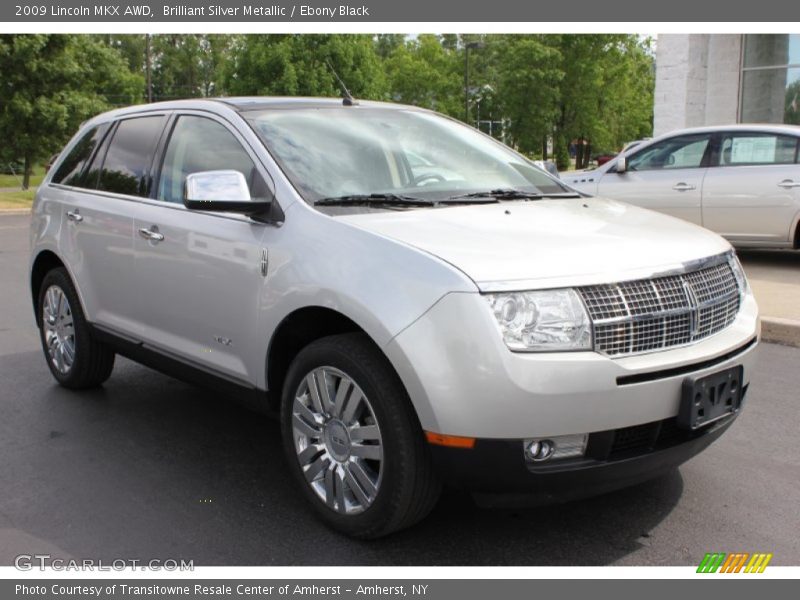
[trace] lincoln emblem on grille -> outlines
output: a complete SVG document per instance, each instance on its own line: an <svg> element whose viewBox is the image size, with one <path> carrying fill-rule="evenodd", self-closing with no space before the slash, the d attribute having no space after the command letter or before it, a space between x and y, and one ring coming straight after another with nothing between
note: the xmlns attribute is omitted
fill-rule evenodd
<svg viewBox="0 0 800 600"><path fill-rule="evenodd" d="M693 289L685 279L682 279L682 286L686 295L688 304L691 309L688 314L689 318L689 330L691 339L695 339L698 329L700 314L699 302Z"/></svg>
<svg viewBox="0 0 800 600"><path fill-rule="evenodd" d="M656 275L652 278L589 286L578 288L592 319L594 344L596 350L608 356L621 356L655 351L690 344L719 332L733 323L740 308L740 292L727 254L709 258L707 265L694 266L693 270Z"/></svg>

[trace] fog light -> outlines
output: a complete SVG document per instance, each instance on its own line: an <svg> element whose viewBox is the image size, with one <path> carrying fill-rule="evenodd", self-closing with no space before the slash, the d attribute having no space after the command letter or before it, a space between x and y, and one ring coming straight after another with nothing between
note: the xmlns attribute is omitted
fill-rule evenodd
<svg viewBox="0 0 800 600"><path fill-rule="evenodd" d="M554 436L544 439L539 439L525 440L523 444L525 459L530 462L541 462L556 459L576 458L584 455L588 438L588 434L577 434L573 435Z"/></svg>
<svg viewBox="0 0 800 600"><path fill-rule="evenodd" d="M525 450L526 458L531 461L538 462L550 459L553 453L554 445L551 440L532 440L526 444Z"/></svg>

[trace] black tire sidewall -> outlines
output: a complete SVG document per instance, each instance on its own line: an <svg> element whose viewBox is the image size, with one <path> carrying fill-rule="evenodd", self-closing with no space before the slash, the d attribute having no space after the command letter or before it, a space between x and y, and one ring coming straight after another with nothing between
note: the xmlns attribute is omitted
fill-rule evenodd
<svg viewBox="0 0 800 600"><path fill-rule="evenodd" d="M89 360L91 339L80 300L68 274L64 268L57 268L48 272L45 276L40 287L38 303L38 318L40 322L40 338L47 365L55 379L62 385L69 387L77 383L83 370L85 361ZM65 295L70 305L73 322L75 341L75 357L71 368L66 374L60 373L52 363L46 343L43 319L43 310L44 300L47 290L54 285L59 287Z"/></svg>
<svg viewBox="0 0 800 600"><path fill-rule="evenodd" d="M284 446L293 475L300 485L304 495L324 521L334 528L353 537L372 538L390 532L394 516L401 511L414 478L412 471L419 459L415 450L415 436L421 436L422 432L404 388L397 376L377 349L366 337L354 334L324 338L313 343L300 352L290 366L283 389L281 409L281 424ZM381 481L377 497L367 509L355 515L343 515L327 507L306 482L294 448L292 425L292 406L296 392L305 376L314 369L322 366L328 366L340 370L357 383L369 401L381 432L383 455ZM362 361L363 354L372 354L370 361Z"/></svg>

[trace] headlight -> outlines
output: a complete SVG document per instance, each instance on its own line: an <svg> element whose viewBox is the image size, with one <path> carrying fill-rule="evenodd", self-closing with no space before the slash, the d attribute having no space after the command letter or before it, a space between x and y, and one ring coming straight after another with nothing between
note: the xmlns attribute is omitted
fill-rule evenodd
<svg viewBox="0 0 800 600"><path fill-rule="evenodd" d="M733 252L729 256L729 264L732 270L742 297L746 294L749 289L749 285L743 268L737 256Z"/></svg>
<svg viewBox="0 0 800 600"><path fill-rule="evenodd" d="M590 350L592 346L590 321L580 297L572 288L540 291L486 294L485 296L492 310L502 336L509 349L517 351L551 351Z"/></svg>

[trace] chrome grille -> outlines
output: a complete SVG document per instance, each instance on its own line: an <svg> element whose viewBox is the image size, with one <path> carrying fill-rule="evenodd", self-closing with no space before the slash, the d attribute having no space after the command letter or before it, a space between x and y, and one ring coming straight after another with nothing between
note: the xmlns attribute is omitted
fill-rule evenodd
<svg viewBox="0 0 800 600"><path fill-rule="evenodd" d="M738 313L740 302L740 291L731 266L723 257L719 263L682 274L603 285L578 288L587 308L593 325L595 351L611 356L631 355L689 344L718 332L730 325Z"/></svg>

